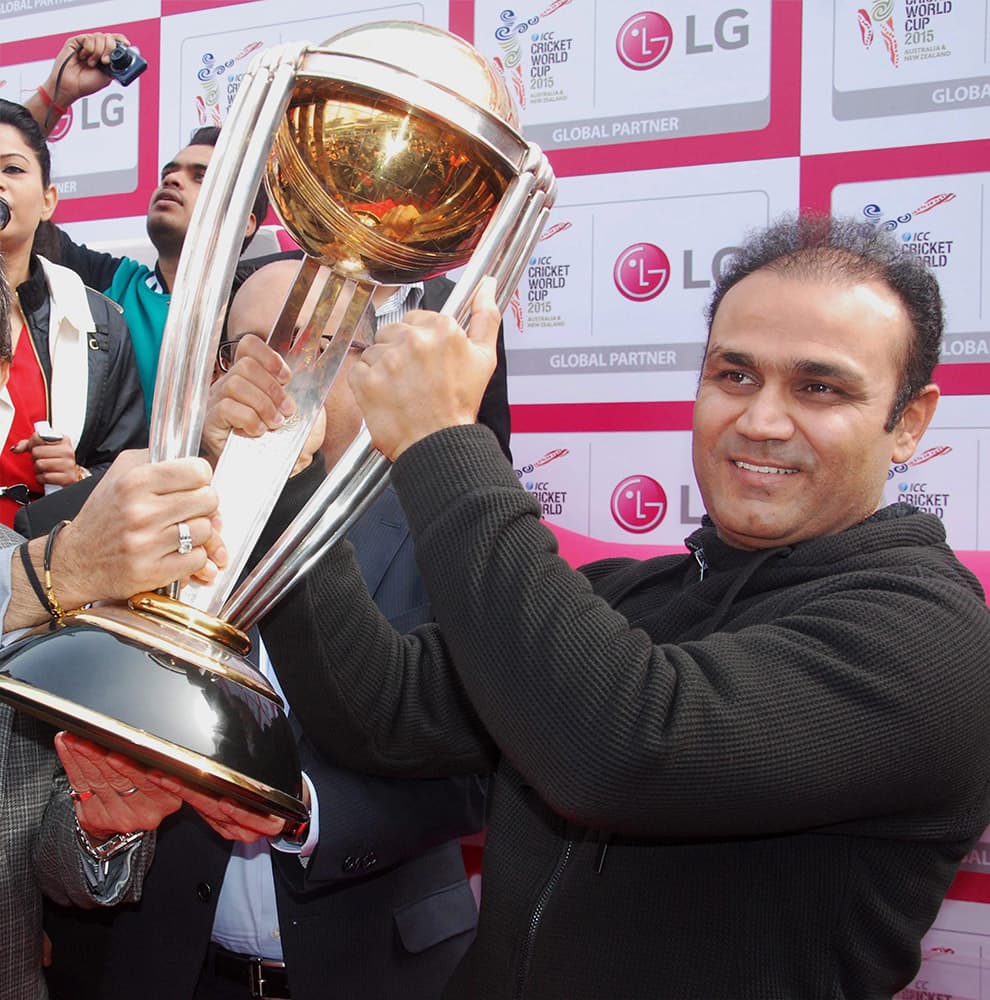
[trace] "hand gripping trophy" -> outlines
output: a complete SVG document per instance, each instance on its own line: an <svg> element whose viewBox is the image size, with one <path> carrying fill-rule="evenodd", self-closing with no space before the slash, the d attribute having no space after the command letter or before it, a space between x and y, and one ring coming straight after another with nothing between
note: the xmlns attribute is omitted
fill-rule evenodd
<svg viewBox="0 0 990 1000"><path fill-rule="evenodd" d="M305 817L296 747L279 699L265 678L243 659L250 647L246 632L349 527L385 486L388 464L363 428L307 505L239 586L238 581L379 285L411 283L461 267L461 275L442 311L465 324L474 290L483 275L495 276L499 305L505 308L546 221L556 192L553 172L539 148L523 140L505 83L476 50L453 34L414 22L379 22L344 31L317 47L295 42L259 54L241 83L204 182L181 258L162 347L152 418L152 460L165 460L197 454L225 306L254 192L264 174L276 213L306 254L269 338L293 372L288 388L298 407L290 422L258 439L232 435L215 470L229 564L210 586L173 584L168 594L138 594L125 606L91 607L37 631L6 650L0 660L0 699L244 804L297 821ZM298 329L302 304L313 289L319 297L309 321Z"/></svg>

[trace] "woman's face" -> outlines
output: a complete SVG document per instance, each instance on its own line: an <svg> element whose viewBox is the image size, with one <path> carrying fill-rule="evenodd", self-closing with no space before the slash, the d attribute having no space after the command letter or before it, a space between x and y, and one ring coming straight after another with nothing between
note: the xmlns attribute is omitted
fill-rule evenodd
<svg viewBox="0 0 990 1000"><path fill-rule="evenodd" d="M7 227L0 232L0 248L8 255L19 250L29 251L38 225L51 217L57 203L57 191L54 185L43 183L41 167L36 155L17 128L8 124L0 124L0 198L7 202L11 216Z"/></svg>

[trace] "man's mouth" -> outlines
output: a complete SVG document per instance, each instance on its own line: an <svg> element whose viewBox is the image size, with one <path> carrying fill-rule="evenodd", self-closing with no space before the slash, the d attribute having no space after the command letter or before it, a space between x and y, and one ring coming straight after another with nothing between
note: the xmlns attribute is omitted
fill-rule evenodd
<svg viewBox="0 0 990 1000"><path fill-rule="evenodd" d="M155 197L154 202L156 206L163 202L167 202L177 204L181 204L181 199L174 193L167 191L163 191Z"/></svg>
<svg viewBox="0 0 990 1000"><path fill-rule="evenodd" d="M740 469L761 474L772 475L789 475L797 473L799 470L795 468L772 466L755 464L739 460L734 460L734 464Z"/></svg>

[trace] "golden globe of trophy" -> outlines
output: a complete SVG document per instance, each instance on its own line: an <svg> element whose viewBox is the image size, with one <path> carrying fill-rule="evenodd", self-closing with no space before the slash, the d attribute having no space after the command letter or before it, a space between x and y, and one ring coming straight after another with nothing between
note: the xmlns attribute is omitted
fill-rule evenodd
<svg viewBox="0 0 990 1000"><path fill-rule="evenodd" d="M281 428L256 439L231 435L214 474L229 562L211 586L173 584L167 594L138 594L125 606L92 606L36 631L0 654L0 699L216 793L296 822L306 817L295 743L278 696L264 676L247 662L248 630L355 521L386 484L388 462L372 448L364 427L283 535L239 584L252 551L379 286L414 282L462 268L443 312L465 324L472 295L483 275L494 275L500 308L508 302L550 212L556 185L545 155L519 135L516 112L501 76L465 41L443 30L412 22L379 22L344 31L319 46L286 43L260 54L245 75L211 160L184 245L161 351L152 418L152 461L197 455L223 316L254 194L264 174L275 212L306 255L268 340L289 364L296 415ZM300 325L301 306L311 293L319 297L309 319Z"/></svg>

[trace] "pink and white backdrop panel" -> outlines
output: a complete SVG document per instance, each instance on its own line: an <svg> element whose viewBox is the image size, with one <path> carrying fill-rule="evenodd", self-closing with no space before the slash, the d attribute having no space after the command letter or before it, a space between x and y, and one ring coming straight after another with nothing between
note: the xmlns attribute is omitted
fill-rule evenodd
<svg viewBox="0 0 990 1000"><path fill-rule="evenodd" d="M392 3L294 0L0 0L0 96L21 100L41 81L65 36L101 27L126 31L151 66L130 88L111 87L76 106L51 140L61 199L57 219L91 242L140 237L158 170L199 124L222 123L252 54L274 43L301 39L317 43L345 27L370 20L412 19L447 27L473 42L501 70L517 100L525 134L548 150L560 182L554 213L505 315L515 465L523 485L537 496L567 558L576 564L606 552L676 551L703 514L689 460L692 401L705 332L703 311L714 272L744 231L800 206L836 210L883 226L936 269L947 303L948 333L937 374L944 400L915 458L889 471L886 498L919 504L944 520L950 541L986 583L990 583L990 308L985 277L990 243L990 0L685 0L650 3L633 0L436 0ZM926 942L923 968L904 1000L990 997L990 833L966 862Z"/></svg>

